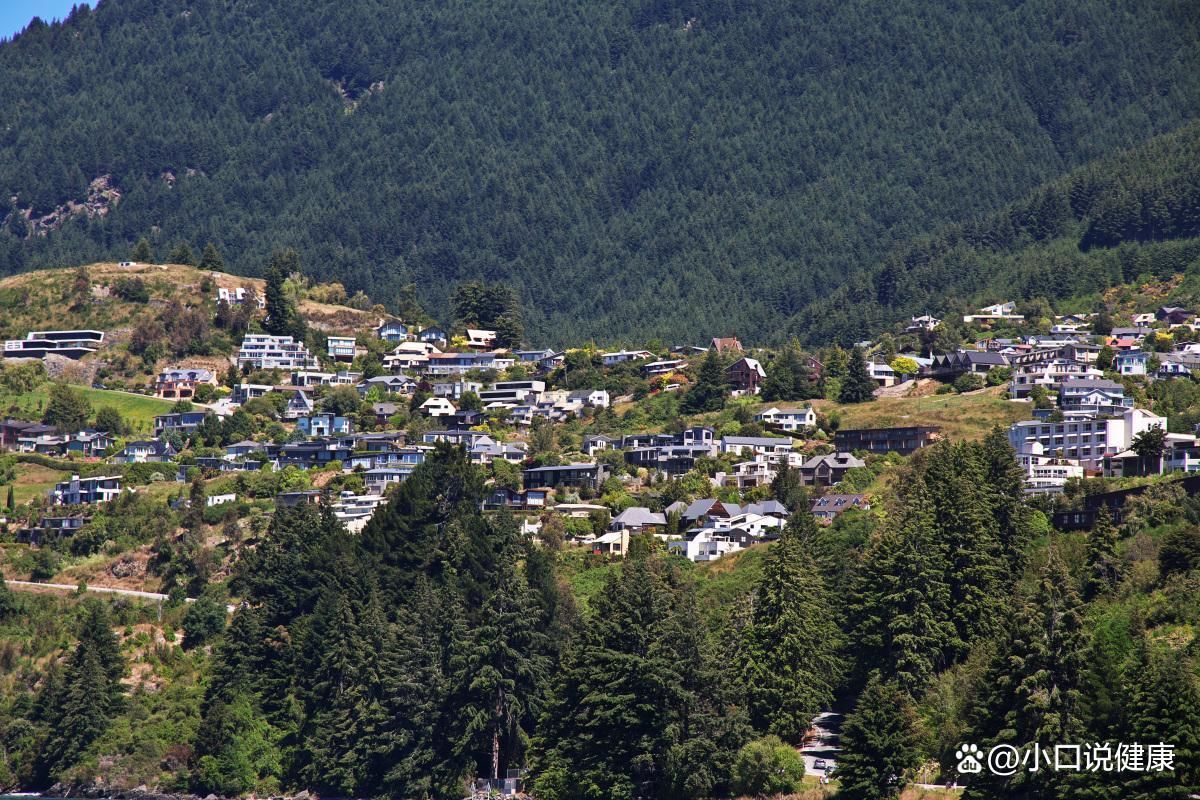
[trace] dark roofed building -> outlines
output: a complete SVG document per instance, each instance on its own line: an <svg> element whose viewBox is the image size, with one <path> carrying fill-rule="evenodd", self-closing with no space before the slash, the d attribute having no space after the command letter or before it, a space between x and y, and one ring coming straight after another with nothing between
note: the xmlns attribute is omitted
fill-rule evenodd
<svg viewBox="0 0 1200 800"><path fill-rule="evenodd" d="M839 515L851 509L869 509L870 506L866 496L862 494L827 494L815 500L811 508L811 513L820 520L827 523L831 522Z"/></svg>
<svg viewBox="0 0 1200 800"><path fill-rule="evenodd" d="M570 487L589 487L596 491L607 477L607 470L603 464L578 463L560 466L547 466L526 469L523 474L524 487L528 489Z"/></svg>
<svg viewBox="0 0 1200 800"><path fill-rule="evenodd" d="M964 374L985 374L995 368L1008 366L1009 362L1005 356L998 352L964 351L949 354L934 356L930 365L923 371L927 376L944 379L952 379Z"/></svg>
<svg viewBox="0 0 1200 800"><path fill-rule="evenodd" d="M840 452L865 451L871 453L885 453L894 452L907 455L938 440L941 428L934 426L910 426L902 427L838 430L835 435L835 447Z"/></svg>

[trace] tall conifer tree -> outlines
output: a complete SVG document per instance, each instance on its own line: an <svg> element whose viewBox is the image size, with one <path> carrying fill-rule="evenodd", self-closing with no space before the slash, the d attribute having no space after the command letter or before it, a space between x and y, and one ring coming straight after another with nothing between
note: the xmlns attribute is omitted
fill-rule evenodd
<svg viewBox="0 0 1200 800"><path fill-rule="evenodd" d="M842 637L821 575L810 554L807 543L816 533L813 516L802 512L792 517L800 522L788 525L766 556L762 574L756 588L751 624L744 635L741 670L751 717L757 727L797 743L815 715L830 705L844 669L839 653Z"/></svg>

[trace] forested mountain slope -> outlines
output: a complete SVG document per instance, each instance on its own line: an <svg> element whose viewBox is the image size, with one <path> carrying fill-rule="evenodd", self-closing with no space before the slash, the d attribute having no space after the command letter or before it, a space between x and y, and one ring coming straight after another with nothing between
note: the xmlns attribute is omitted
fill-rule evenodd
<svg viewBox="0 0 1200 800"><path fill-rule="evenodd" d="M859 276L822 300L805 319L796 321L795 330L809 340L861 338L910 315L930 311L954 319L955 313L993 302L1039 298L1055 301L1097 298L1105 288L1134 283L1141 277L1166 278L1181 273L1200 274L1200 123L1192 123L1134 149L1092 163L1033 192L1023 200L974 222L951 226L934 235L918 238L896 249L866 276Z"/></svg>
<svg viewBox="0 0 1200 800"><path fill-rule="evenodd" d="M57 26L36 25L0 49L0 200L5 233L0 234L0 271L122 257L140 236L149 234L164 253L177 240L215 241L234 269L254 274L277 246L299 248L306 268L385 302L413 282L426 306L440 311L454 282L473 277L510 281L522 290L533 337L556 342L629 334L680 338L735 330L750 341L778 334L780 319L809 320L808 306L875 264L899 241L1000 208L1068 170L1182 125L1200 112L1200 8L1187 0L1154 3L984 0L967 4L832 2L645 0L630 2L498 3L332 0L104 0Z"/></svg>

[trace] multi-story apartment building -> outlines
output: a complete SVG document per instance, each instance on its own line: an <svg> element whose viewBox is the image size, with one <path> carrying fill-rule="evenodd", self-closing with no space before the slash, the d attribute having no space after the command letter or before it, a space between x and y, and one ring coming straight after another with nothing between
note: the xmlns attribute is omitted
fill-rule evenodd
<svg viewBox="0 0 1200 800"><path fill-rule="evenodd" d="M1025 491L1030 494L1040 494L1061 493L1064 489L1067 479L1084 477L1084 468L1077 460L1054 457L1045 453L1045 448L1037 441L1029 443L1027 451L1018 451L1016 455L1018 463L1025 474Z"/></svg>
<svg viewBox="0 0 1200 800"><path fill-rule="evenodd" d="M1105 418L1075 417L1056 422L1035 420L1017 422L1010 426L1009 442L1017 453L1034 454L1034 443L1041 446L1042 454L1078 461L1085 469L1096 470L1101 468L1105 454L1113 455L1128 449L1136 435L1155 427L1166 428L1166 419L1141 409L1131 408L1118 417Z"/></svg>
<svg viewBox="0 0 1200 800"><path fill-rule="evenodd" d="M1060 408L1065 412L1084 412L1098 416L1108 416L1120 414L1125 410L1134 406L1134 398L1126 397L1123 385L1104 379L1071 379L1061 383L1058 399Z"/></svg>
<svg viewBox="0 0 1200 800"><path fill-rule="evenodd" d="M902 427L859 429L840 429L835 434L835 449L840 452L866 451L872 453L882 453L895 452L906 455L935 442L939 438L940 428L936 426L908 426Z"/></svg>
<svg viewBox="0 0 1200 800"><path fill-rule="evenodd" d="M310 354L303 342L297 342L290 336L274 336L262 334L248 334L244 339L237 357L237 363L240 368L247 369L316 370L319 366L317 359Z"/></svg>
<svg viewBox="0 0 1200 800"><path fill-rule="evenodd" d="M1050 360L1019 364L1014 364L1009 391L1011 398L1027 398L1035 386L1040 386L1052 393L1056 393L1065 382L1077 380L1103 380L1103 371L1079 360L1064 358L1055 358Z"/></svg>
<svg viewBox="0 0 1200 800"><path fill-rule="evenodd" d="M336 361L353 361L358 351L355 337L328 336L327 339L327 351L330 357Z"/></svg>

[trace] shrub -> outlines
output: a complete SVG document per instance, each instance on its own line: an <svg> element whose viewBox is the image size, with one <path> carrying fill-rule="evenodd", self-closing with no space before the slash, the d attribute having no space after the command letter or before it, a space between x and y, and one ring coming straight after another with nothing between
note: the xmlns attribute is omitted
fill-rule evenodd
<svg viewBox="0 0 1200 800"><path fill-rule="evenodd" d="M58 554L49 548L43 547L35 552L33 556L33 565L30 575L30 580L37 582L47 581L59 572L61 568L61 560Z"/></svg>
<svg viewBox="0 0 1200 800"><path fill-rule="evenodd" d="M147 303L150 299L150 292L144 280L136 278L120 278L113 287L113 293L119 298L128 302Z"/></svg>
<svg viewBox="0 0 1200 800"><path fill-rule="evenodd" d="M805 771L803 759L798 752L775 736L767 736L748 743L740 749L733 764L733 782L735 790L743 795L758 796L788 794L799 791Z"/></svg>
<svg viewBox="0 0 1200 800"><path fill-rule="evenodd" d="M964 373L957 378L953 385L956 392L963 393L980 389L984 387L984 380L982 376L972 373Z"/></svg>

